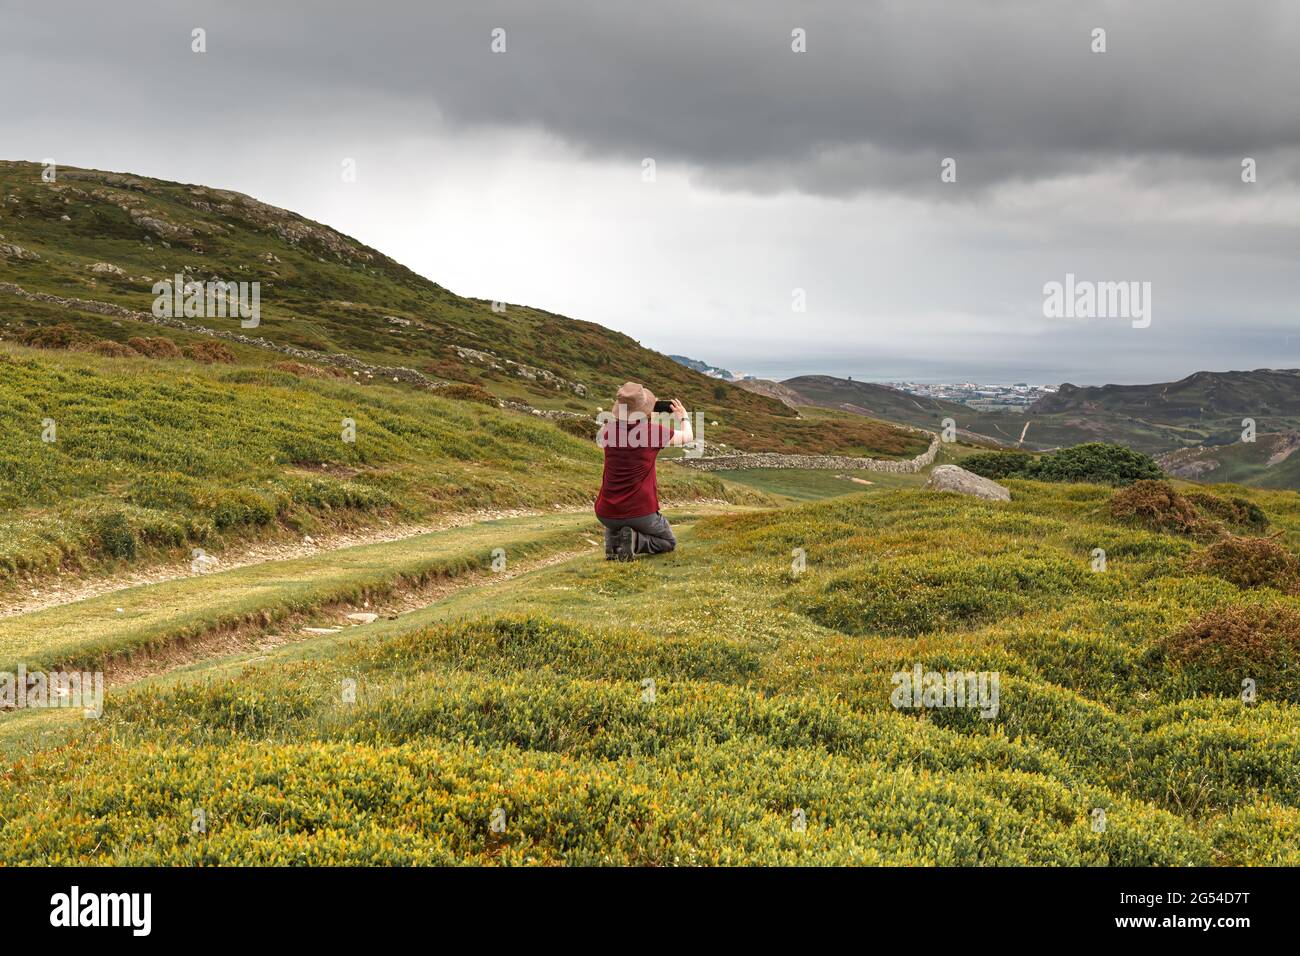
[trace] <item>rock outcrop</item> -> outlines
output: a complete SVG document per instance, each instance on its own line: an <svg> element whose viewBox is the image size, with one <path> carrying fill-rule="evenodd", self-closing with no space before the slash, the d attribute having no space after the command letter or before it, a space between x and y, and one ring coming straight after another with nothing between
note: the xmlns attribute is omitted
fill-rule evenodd
<svg viewBox="0 0 1300 956"><path fill-rule="evenodd" d="M989 500L1010 501L1011 497L1009 490L995 482L954 465L943 464L935 467L924 487L928 490L961 494Z"/></svg>
<svg viewBox="0 0 1300 956"><path fill-rule="evenodd" d="M0 243L0 257L16 259L22 261L40 261L40 255L15 244L9 243Z"/></svg>

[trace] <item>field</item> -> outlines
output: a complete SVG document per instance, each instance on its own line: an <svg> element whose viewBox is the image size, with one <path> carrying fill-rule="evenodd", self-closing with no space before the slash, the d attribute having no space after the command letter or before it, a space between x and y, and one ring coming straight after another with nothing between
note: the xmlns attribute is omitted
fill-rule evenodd
<svg viewBox="0 0 1300 956"><path fill-rule="evenodd" d="M89 354L0 346L0 544L0 596L36 574L109 569L202 548L217 556L234 544L253 539L294 538L340 527L423 521L433 515L478 509L585 507L599 482L600 450L542 420L481 405L381 386L306 377L272 369L147 359L108 359ZM668 498L728 497L722 481L701 473L675 469L665 472L664 492ZM355 424L354 440L345 440L345 418Z"/></svg>
<svg viewBox="0 0 1300 956"><path fill-rule="evenodd" d="M998 505L917 490L874 491L781 510L683 518L678 553L628 566L603 561L596 550L488 587L469 586L421 610L266 650L241 651L111 690L100 721L65 720L51 711L0 722L11 753L44 739L0 780L2 862L173 863L747 863L1262 865L1300 862L1300 691L1297 634L1266 622L1300 613L1295 595L1270 587L1242 589L1198 563L1208 540L1132 526L1110 516L1108 487L1010 482L1016 500ZM993 720L965 708L895 709L891 676L921 668L999 673L1000 706ZM1208 670L1190 650L1186 634L1227 610L1263 622ZM1249 492L1290 549L1300 542L1300 508L1289 493ZM1256 681L1258 697L1242 701L1242 678ZM1093 548L1105 548L1109 564L1095 572Z"/></svg>

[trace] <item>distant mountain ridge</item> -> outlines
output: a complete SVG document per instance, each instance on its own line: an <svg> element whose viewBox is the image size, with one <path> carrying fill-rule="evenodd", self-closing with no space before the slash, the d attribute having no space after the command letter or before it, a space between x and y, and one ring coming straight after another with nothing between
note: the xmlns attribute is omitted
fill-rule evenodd
<svg viewBox="0 0 1300 956"><path fill-rule="evenodd" d="M1043 450L1091 441L1113 442L1156 456L1175 476L1204 481L1230 481L1266 487L1300 488L1300 438L1300 369L1260 369L1249 371L1197 372L1175 382L1134 385L1076 386L1065 382L1055 394L1043 397L1022 413L979 410L958 403L912 395L886 385L818 375L798 376L776 386L799 395L806 404L859 412L890 421L934 429L943 418L952 418L960 431L1031 450Z"/></svg>
<svg viewBox="0 0 1300 956"><path fill-rule="evenodd" d="M1148 416L1154 413L1183 420L1234 414L1261 416L1272 414L1300 416L1300 369L1257 369L1252 371L1196 372L1176 382L1144 385L1108 385L1079 387L1065 382L1054 395L1044 396L1029 409L1032 413L1045 414L1104 410L1117 414Z"/></svg>
<svg viewBox="0 0 1300 956"><path fill-rule="evenodd" d="M728 381L735 381L740 378L729 370L706 363L700 360L681 355L671 354L667 357L688 368L706 375Z"/></svg>

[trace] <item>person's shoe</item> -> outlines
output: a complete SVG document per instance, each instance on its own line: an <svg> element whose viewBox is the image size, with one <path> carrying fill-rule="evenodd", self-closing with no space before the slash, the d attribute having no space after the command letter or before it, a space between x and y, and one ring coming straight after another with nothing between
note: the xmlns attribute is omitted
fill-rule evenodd
<svg viewBox="0 0 1300 956"><path fill-rule="evenodd" d="M625 526L618 530L616 537L616 551L617 559L624 562L631 561L635 554L635 532L631 527Z"/></svg>

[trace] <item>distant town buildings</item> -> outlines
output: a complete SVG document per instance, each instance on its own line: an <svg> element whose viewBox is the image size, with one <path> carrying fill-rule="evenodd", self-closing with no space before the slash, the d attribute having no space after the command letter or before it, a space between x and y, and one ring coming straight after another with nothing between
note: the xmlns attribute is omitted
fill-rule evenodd
<svg viewBox="0 0 1300 956"><path fill-rule="evenodd" d="M882 384L916 395L960 403L973 408L987 410L1022 411L1046 395L1054 394L1057 390L1056 386L1040 385L1027 383L1003 384L984 384L971 382L950 384L933 384L891 381Z"/></svg>

